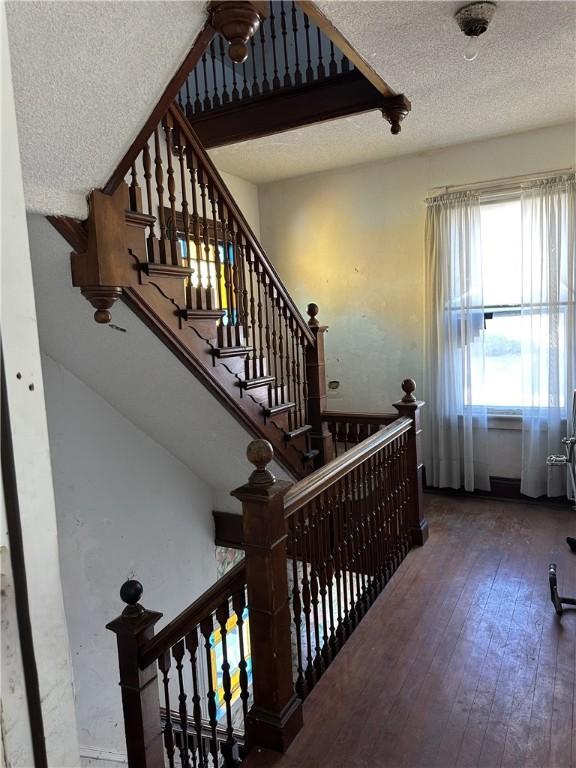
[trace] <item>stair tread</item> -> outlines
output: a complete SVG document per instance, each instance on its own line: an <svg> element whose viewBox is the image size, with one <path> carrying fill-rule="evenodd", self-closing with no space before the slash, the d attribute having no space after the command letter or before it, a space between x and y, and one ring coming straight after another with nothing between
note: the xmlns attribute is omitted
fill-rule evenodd
<svg viewBox="0 0 576 768"><path fill-rule="evenodd" d="M303 461L309 461L319 455L319 453L320 453L318 449L312 449L312 450L302 453Z"/></svg>
<svg viewBox="0 0 576 768"><path fill-rule="evenodd" d="M149 276L159 276L170 277L178 279L182 279L190 276L195 270L190 267L185 267L178 265L161 264L159 263L148 262L140 264L140 269Z"/></svg>
<svg viewBox="0 0 576 768"><path fill-rule="evenodd" d="M274 406L270 406L265 409L265 414L269 416L281 413L283 413L292 409L296 406L294 402L286 402Z"/></svg>
<svg viewBox="0 0 576 768"><path fill-rule="evenodd" d="M220 347L214 348L213 352L218 358L222 358L246 355L253 351L253 347L247 346L237 346L233 347Z"/></svg>
<svg viewBox="0 0 576 768"><path fill-rule="evenodd" d="M218 309L214 310L198 309L190 307L185 308L180 310L180 315L184 320L207 319L220 320L225 313L225 310Z"/></svg>
<svg viewBox="0 0 576 768"><path fill-rule="evenodd" d="M312 425L306 424L298 428L285 432L285 440L291 440L297 437L307 433L312 430Z"/></svg>
<svg viewBox="0 0 576 768"><path fill-rule="evenodd" d="M260 376L262 377L250 378L246 379L240 382L239 386L243 389L248 390L253 389L273 383L276 380L274 376Z"/></svg>

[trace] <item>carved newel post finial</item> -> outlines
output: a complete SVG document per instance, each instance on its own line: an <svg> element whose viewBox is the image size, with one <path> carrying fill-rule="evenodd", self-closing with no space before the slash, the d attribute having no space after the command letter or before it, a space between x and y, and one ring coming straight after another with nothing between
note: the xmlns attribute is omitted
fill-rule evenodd
<svg viewBox="0 0 576 768"><path fill-rule="evenodd" d="M143 593L143 587L141 583L134 579L129 579L123 583L120 589L120 596L122 600L127 606L124 610L122 615L124 616L137 615L143 612L144 608L139 603Z"/></svg>
<svg viewBox="0 0 576 768"><path fill-rule="evenodd" d="M416 384L414 380L410 378L407 378L402 381L401 387L405 394L402 399L402 403L412 403L416 402L416 398L414 395L416 388Z"/></svg>
<svg viewBox="0 0 576 768"><path fill-rule="evenodd" d="M263 487L268 487L272 485L276 482L276 478L266 467L272 461L274 453L271 443L263 439L258 439L251 442L247 448L247 458L256 468L252 473L249 479L249 485Z"/></svg>
<svg viewBox="0 0 576 768"><path fill-rule="evenodd" d="M401 124L411 109L411 102L402 94L398 94L385 98L382 108L382 113L384 118L391 126L391 132L394 136L401 132Z"/></svg>
<svg viewBox="0 0 576 768"><path fill-rule="evenodd" d="M213 0L209 5L210 22L213 28L229 42L229 55L233 62L241 65L248 57L248 49L247 44L257 31L261 20L265 15L258 6L263 4L244 0Z"/></svg>
<svg viewBox="0 0 576 768"><path fill-rule="evenodd" d="M320 324L317 318L318 312L319 314L319 309L318 305L314 303L309 303L307 309L307 313L310 318L308 322L308 326L312 328L320 326Z"/></svg>

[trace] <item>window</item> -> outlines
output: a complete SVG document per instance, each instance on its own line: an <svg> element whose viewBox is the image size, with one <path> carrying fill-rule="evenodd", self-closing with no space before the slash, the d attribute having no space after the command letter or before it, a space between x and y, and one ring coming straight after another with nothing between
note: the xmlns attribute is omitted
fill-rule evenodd
<svg viewBox="0 0 576 768"><path fill-rule="evenodd" d="M542 313L542 304L525 304L522 309L522 281L526 279L522 269L522 224L520 198L500 200L486 200L481 203L481 263L483 291L483 326L471 341L477 347L471 354L472 363L470 397L470 406L487 406L491 411L515 413L523 406L547 406L549 393L547 355L542 355L542 369L538 374L541 380L536 401L532 398L529 403L524 393L522 358L531 347L545 349L549 343L548 320L551 313L559 313L557 346L561 381L566 371L565 315L566 303L544 304L550 311ZM563 388L559 388L562 392L560 406L565 407Z"/></svg>

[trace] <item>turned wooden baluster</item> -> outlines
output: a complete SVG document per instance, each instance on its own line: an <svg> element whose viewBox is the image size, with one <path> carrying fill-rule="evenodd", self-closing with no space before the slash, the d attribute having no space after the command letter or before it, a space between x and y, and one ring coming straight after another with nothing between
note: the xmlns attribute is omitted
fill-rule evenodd
<svg viewBox="0 0 576 768"><path fill-rule="evenodd" d="M287 36L288 34L286 20L286 13L284 5L284 0L280 0L281 30L283 46L285 69L283 83L284 87L292 87L292 80L290 72L290 65L287 46Z"/></svg>
<svg viewBox="0 0 576 768"><path fill-rule="evenodd" d="M185 654L185 645L184 640L180 640L172 649L172 655L176 663L176 667L178 679L179 698L179 719L181 730L181 737L179 743L180 760L182 768L189 768L190 762L188 743L188 727L187 696L184 689L183 668L183 661Z"/></svg>
<svg viewBox="0 0 576 768"><path fill-rule="evenodd" d="M166 756L168 760L169 768L174 768L175 764L174 760L175 754L175 744L173 728L171 718L171 712L169 686L169 672L171 664L170 653L166 651L159 659L159 668L162 674L162 682L164 694L165 721L163 730L164 734L164 744Z"/></svg>
<svg viewBox="0 0 576 768"><path fill-rule="evenodd" d="M293 514L289 520L288 549L292 556L292 613L297 653L297 674L295 684L295 688L299 697L303 700L305 693L305 683L303 665L302 640L302 605L300 595L300 590L298 564L298 557L301 547L297 514Z"/></svg>
<svg viewBox="0 0 576 768"><path fill-rule="evenodd" d="M202 103L200 97L200 93L198 77L198 66L194 70L195 97L194 104L194 114L200 114L202 111Z"/></svg>
<svg viewBox="0 0 576 768"><path fill-rule="evenodd" d="M144 172L147 202L148 215L155 218L154 207L152 199L152 187L151 183L152 175L152 166L149 147L149 143L147 141L143 149L142 156L142 160ZM155 247L156 239L155 235L154 222L152 221L149 226L147 241L147 251L148 261L152 263L155 259Z"/></svg>
<svg viewBox="0 0 576 768"><path fill-rule="evenodd" d="M211 100L209 94L207 72L207 61L206 52L204 52L201 59L202 65L202 69L204 84L204 90L203 111L209 111L212 107Z"/></svg>
<svg viewBox="0 0 576 768"><path fill-rule="evenodd" d="M206 752L203 747L203 736L202 732L203 726L202 718L201 699L199 690L197 653L198 651L198 629L196 628L186 635L185 642L189 655L191 668L192 684L192 711L195 736L196 749L198 756L198 768L207 768L207 757Z"/></svg>
<svg viewBox="0 0 576 768"><path fill-rule="evenodd" d="M218 89L218 83L216 71L216 52L214 43L214 39L210 43L210 52L212 73L213 85L212 108L216 109L221 106L221 102L220 95Z"/></svg>
<svg viewBox="0 0 576 768"><path fill-rule="evenodd" d="M302 587L301 591L306 635L306 667L305 671L306 687L308 693L314 685L314 669L312 647L312 606L309 574L310 560L310 528L305 506L298 511L301 538Z"/></svg>
<svg viewBox="0 0 576 768"><path fill-rule="evenodd" d="M224 40L220 35L219 40L219 52L221 65L222 85L222 104L225 105L230 103L230 96L227 89L226 69L225 62Z"/></svg>
<svg viewBox="0 0 576 768"><path fill-rule="evenodd" d="M207 704L209 725L211 730L211 736L209 746L209 751L212 757L213 765L217 767L218 763L217 717L216 690L216 682L213 676L211 654L211 636L214 628L213 623L213 617L211 614L200 623L200 630L204 639L204 643L206 663L207 685Z"/></svg>
<svg viewBox="0 0 576 768"><path fill-rule="evenodd" d="M266 56L265 37L264 26L262 23L260 26L260 45L262 61L262 77L261 90L264 95L270 91L270 85L267 76L267 67Z"/></svg>
<svg viewBox="0 0 576 768"><path fill-rule="evenodd" d="M247 664L245 652L244 629L244 611L246 607L246 598L245 589L243 588L233 595L232 602L233 609L237 617L240 655L239 668L239 675L240 695L244 717L246 717L248 710L249 693Z"/></svg>
<svg viewBox="0 0 576 768"><path fill-rule="evenodd" d="M145 609L139 604L143 591L142 586L138 581L129 580L122 585L120 595L126 607L120 616L108 624L107 628L116 634L117 642L128 764L130 768L158 768L164 765L164 754L160 716L160 704L156 662L152 663L144 669L140 669L138 661L140 650L154 635L154 626L163 614Z"/></svg>
<svg viewBox="0 0 576 768"><path fill-rule="evenodd" d="M310 318L308 324L315 337L315 345L306 345L306 370L308 423L313 427L310 435L312 448L320 451L315 462L316 467L326 464L333 456L332 436L322 416L326 408L326 383L324 345L324 336L329 327L321 326L317 318L319 309L316 304L310 303L308 307L308 314Z"/></svg>
<svg viewBox="0 0 576 768"><path fill-rule="evenodd" d="M273 457L272 446L264 439L251 442L247 451L248 460L255 466L247 484L232 493L243 503L243 539L245 547L246 569L253 671L253 704L246 718L246 739L249 747L258 746L284 752L302 726L301 702L295 693L293 684L289 597L287 571L287 524L284 514L284 497L291 484L285 481L277 481L267 467Z"/></svg>
<svg viewBox="0 0 576 768"><path fill-rule="evenodd" d="M226 740L221 747L221 751L225 759L226 765L232 765L237 758L238 752L233 729L231 704L232 694L230 667L228 656L228 642L227 638L228 634L227 623L230 616L229 607L229 600L227 599L216 609L216 618L220 626L222 649L222 682L226 719Z"/></svg>
<svg viewBox="0 0 576 768"><path fill-rule="evenodd" d="M155 165L155 176L158 206L159 240L159 245L160 259L161 263L167 263L166 252L166 229L164 209L164 193L163 178L162 161L160 140L158 127L154 132L155 157L154 161Z"/></svg>
<svg viewBox="0 0 576 768"><path fill-rule="evenodd" d="M307 61L306 76L306 82L309 83L314 81L314 72L311 61L310 31L310 23L309 18L306 13L304 15L305 36L306 40Z"/></svg>
<svg viewBox="0 0 576 768"><path fill-rule="evenodd" d="M250 41L251 53L252 72L252 76L251 95L254 97L260 95L260 90L258 82L257 68L256 55L256 44L255 39L253 36Z"/></svg>
<svg viewBox="0 0 576 768"><path fill-rule="evenodd" d="M278 74L278 68L276 46L276 37L275 16L271 4L270 17L271 37L272 41L273 61L273 69L274 73L272 83L272 89L277 90L282 86Z"/></svg>
<svg viewBox="0 0 576 768"><path fill-rule="evenodd" d="M298 30L297 11L295 2L292 0L291 5L292 23L294 46L295 61L294 80L294 85L302 85L302 74L300 69L298 39Z"/></svg>
<svg viewBox="0 0 576 768"><path fill-rule="evenodd" d="M194 243L195 251L195 273L196 289L191 291L192 300L191 307L198 309L206 308L203 298L201 266L202 258L202 249L200 231L200 224L198 212L198 202L197 198L198 192L197 168L194 151L190 146L186 146L186 160L189 172L190 184L190 196L192 204L192 211L191 234Z"/></svg>
<svg viewBox="0 0 576 768"><path fill-rule="evenodd" d="M330 41L330 53L329 72L329 76L336 76L338 73L338 67L335 58L335 52L334 45L332 41Z"/></svg>
<svg viewBox="0 0 576 768"><path fill-rule="evenodd" d="M320 28L317 27L317 41L318 51L317 74L317 79L321 80L325 78L325 70L323 62L322 41L322 34Z"/></svg>
<svg viewBox="0 0 576 768"><path fill-rule="evenodd" d="M171 225L169 231L171 263L178 266L179 262L178 252L179 248L176 221L176 192L173 163L174 148L173 139L172 120L169 114L162 120L166 138L167 158L167 176L168 196L170 208Z"/></svg>
<svg viewBox="0 0 576 768"><path fill-rule="evenodd" d="M233 84L232 93L232 102L240 101L240 94L237 85L237 79L236 66L235 62L232 62L232 86Z"/></svg>

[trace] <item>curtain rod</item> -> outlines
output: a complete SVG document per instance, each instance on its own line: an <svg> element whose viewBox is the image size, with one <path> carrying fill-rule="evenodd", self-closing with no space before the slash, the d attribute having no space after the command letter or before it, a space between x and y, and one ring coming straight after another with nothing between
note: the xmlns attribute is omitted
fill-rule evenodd
<svg viewBox="0 0 576 768"><path fill-rule="evenodd" d="M430 196L451 192L461 192L476 190L487 192L502 190L524 182L536 181L540 179L573 173L576 171L574 167L566 168L504 178L494 179L462 185L445 185L431 188Z"/></svg>

